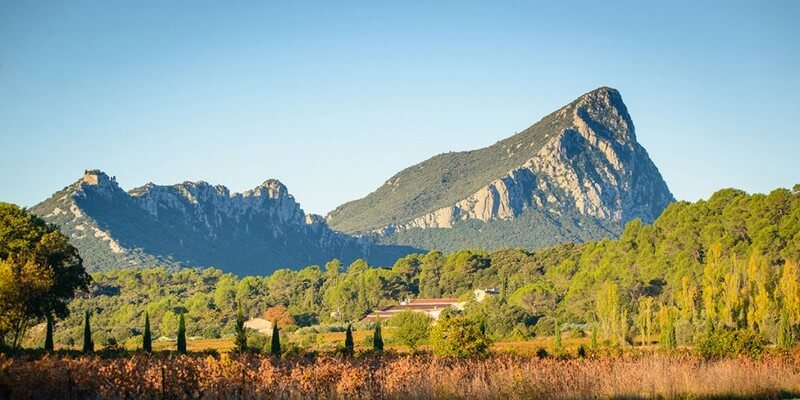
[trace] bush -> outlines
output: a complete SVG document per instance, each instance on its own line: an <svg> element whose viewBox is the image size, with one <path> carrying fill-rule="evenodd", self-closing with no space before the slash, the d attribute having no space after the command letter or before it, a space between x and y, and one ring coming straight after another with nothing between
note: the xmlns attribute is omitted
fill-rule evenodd
<svg viewBox="0 0 800 400"><path fill-rule="evenodd" d="M703 357L709 359L713 359L743 355L756 358L761 354L766 343L763 337L756 332L748 329L749 330L717 330L701 338L697 346L698 350Z"/></svg>
<svg viewBox="0 0 800 400"><path fill-rule="evenodd" d="M252 351L259 352L265 348L270 339L269 337L258 332L251 331L247 334L249 335L248 340L248 348Z"/></svg>
<svg viewBox="0 0 800 400"><path fill-rule="evenodd" d="M538 348L536 352L536 356L541 359L546 358L550 355L549 354L544 348Z"/></svg>
<svg viewBox="0 0 800 400"><path fill-rule="evenodd" d="M414 350L428 338L431 321L431 319L427 314L419 312L407 310L399 313L390 320L391 325L398 327L394 333L394 338L400 343Z"/></svg>
<svg viewBox="0 0 800 400"><path fill-rule="evenodd" d="M462 317L451 317L438 320L431 333L431 342L434 352L437 356L465 358L483 357L489 353L490 341L482 331L479 322Z"/></svg>

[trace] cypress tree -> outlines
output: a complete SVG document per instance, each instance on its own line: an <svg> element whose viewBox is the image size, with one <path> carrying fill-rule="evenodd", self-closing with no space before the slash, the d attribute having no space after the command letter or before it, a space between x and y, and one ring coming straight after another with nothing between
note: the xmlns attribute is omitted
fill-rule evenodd
<svg viewBox="0 0 800 400"><path fill-rule="evenodd" d="M373 347L374 351L379 353L383 351L384 347L381 331L381 322L379 318L376 322L376 324L373 336Z"/></svg>
<svg viewBox="0 0 800 400"><path fill-rule="evenodd" d="M281 347L280 342L279 331L277 322L276 320L273 324L270 353L273 356L280 358L281 354Z"/></svg>
<svg viewBox="0 0 800 400"><path fill-rule="evenodd" d="M90 353L94 351L94 343L92 339L90 324L90 314L88 310L85 313L84 333L83 344L83 353Z"/></svg>
<svg viewBox="0 0 800 400"><path fill-rule="evenodd" d="M185 314L181 313L179 318L179 322L177 340L177 351L182 354L185 354L187 350L186 335L185 320L184 315Z"/></svg>
<svg viewBox="0 0 800 400"><path fill-rule="evenodd" d="M143 344L142 348L144 352L151 353L152 351L152 335L150 325L149 315L146 311L145 318L145 324L143 336Z"/></svg>
<svg viewBox="0 0 800 400"><path fill-rule="evenodd" d="M352 326L348 325L346 332L345 344L344 345L345 354L351 357L354 353L354 343L352 331Z"/></svg>
<svg viewBox="0 0 800 400"><path fill-rule="evenodd" d="M242 352L247 351L247 335L244 326L245 321L240 302L238 306L236 324L236 333L235 346L237 351Z"/></svg>
<svg viewBox="0 0 800 400"><path fill-rule="evenodd" d="M598 350L598 328L596 323L594 323L593 325L592 323L590 348L593 352Z"/></svg>
<svg viewBox="0 0 800 400"><path fill-rule="evenodd" d="M559 323L555 323L555 330L554 334L555 334L554 352L557 353L561 352L562 348L562 338L561 327Z"/></svg>
<svg viewBox="0 0 800 400"><path fill-rule="evenodd" d="M47 323L46 328L46 336L44 344L44 350L51 353L54 349L53 336L54 325L53 320L51 315L47 315L46 320Z"/></svg>

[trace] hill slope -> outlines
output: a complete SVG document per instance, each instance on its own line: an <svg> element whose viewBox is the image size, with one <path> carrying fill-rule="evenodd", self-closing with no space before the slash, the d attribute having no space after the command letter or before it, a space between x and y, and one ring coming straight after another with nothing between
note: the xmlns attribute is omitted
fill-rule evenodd
<svg viewBox="0 0 800 400"><path fill-rule="evenodd" d="M231 193L223 186L213 186L205 182L187 182L170 186L148 184L125 193L114 179L99 170L87 171L81 179L31 209L35 213L49 222L57 224L79 250L88 269L93 271L120 267L158 265L185 266L217 266L229 272L244 274L267 274L280 267L293 267L324 263L337 257L346 262L365 257L374 263L391 263L398 257L410 252L411 248L378 245L365 238L356 238L331 230L321 217L305 214L283 184L276 180L269 180L245 193Z"/></svg>
<svg viewBox="0 0 800 400"><path fill-rule="evenodd" d="M342 205L328 215L327 220L332 228L350 233L376 234L388 242L407 243L445 249L474 246L495 248L505 246L539 247L572 240L585 240L617 235L626 221L638 218L651 223L674 198L644 148L637 142L633 123L618 91L603 86L584 95L523 131L486 148L472 151L441 154L401 171L368 196ZM526 230L541 233L525 239L499 232L496 239L488 240L481 232L483 224L469 224L470 220L484 223L498 221L490 229Z"/></svg>

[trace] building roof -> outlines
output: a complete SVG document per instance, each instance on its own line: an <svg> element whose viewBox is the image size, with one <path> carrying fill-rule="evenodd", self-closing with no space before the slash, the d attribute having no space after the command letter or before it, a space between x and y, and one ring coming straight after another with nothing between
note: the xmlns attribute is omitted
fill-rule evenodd
<svg viewBox="0 0 800 400"><path fill-rule="evenodd" d="M270 321L260 318L253 318L244 322L244 327L258 331L260 333L267 335L271 335L272 331L272 324Z"/></svg>
<svg viewBox="0 0 800 400"><path fill-rule="evenodd" d="M371 321L378 319L387 319L392 317L396 314L403 311L411 311L424 312L435 317L444 309L452 308L461 309L463 305L461 301L457 298L423 298L419 299L414 299L400 304L387 307L374 311L365 317L364 320Z"/></svg>
<svg viewBox="0 0 800 400"><path fill-rule="evenodd" d="M461 302L461 300L457 298L416 298L418 299L413 299L408 302L409 305L431 305L452 304L457 304Z"/></svg>

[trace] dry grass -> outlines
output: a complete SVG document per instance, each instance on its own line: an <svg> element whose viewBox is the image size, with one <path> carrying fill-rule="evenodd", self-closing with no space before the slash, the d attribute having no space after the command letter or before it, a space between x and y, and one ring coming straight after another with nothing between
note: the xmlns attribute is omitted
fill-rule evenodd
<svg viewBox="0 0 800 400"><path fill-rule="evenodd" d="M106 359L87 357L48 356L38 359L0 358L0 385L11 390L14 398L124 398L285 399L326 398L447 399L476 398L495 399L648 398L778 398L792 394L800 394L800 357L787 355L768 356L759 360L732 359L709 362L690 356L651 355L562 360L499 356L481 360L456 361L423 356L393 355L344 359L326 356L315 358L295 358L278 361L253 355L238 356L224 354L219 357L154 357L139 355L128 358Z"/></svg>

